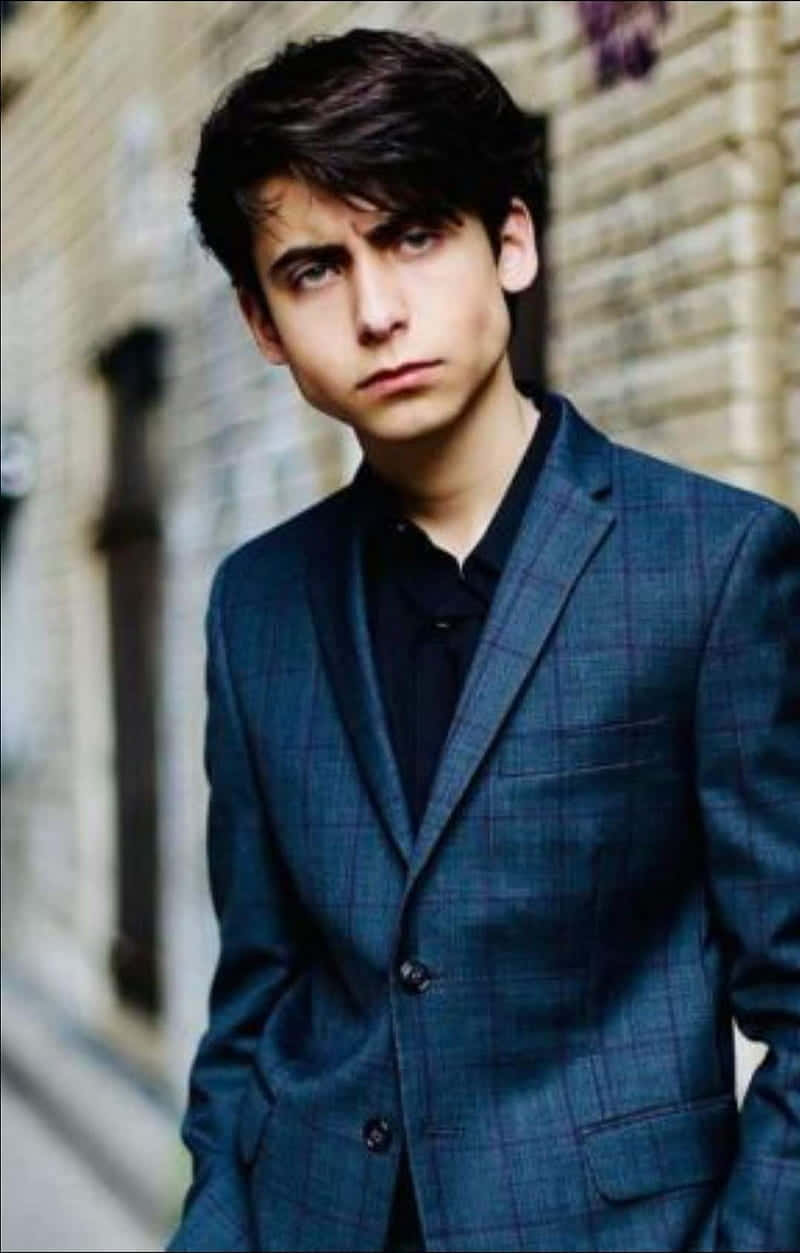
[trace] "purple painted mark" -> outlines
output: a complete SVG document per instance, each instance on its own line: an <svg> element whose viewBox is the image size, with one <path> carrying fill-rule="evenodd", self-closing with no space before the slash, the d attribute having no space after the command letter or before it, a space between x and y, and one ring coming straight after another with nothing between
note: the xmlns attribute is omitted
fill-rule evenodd
<svg viewBox="0 0 800 1253"><path fill-rule="evenodd" d="M596 80L601 87L609 87L624 77L639 79L650 73L658 58L657 33L670 17L670 4L665 0L579 0L577 6L580 20L587 38L594 50Z"/></svg>

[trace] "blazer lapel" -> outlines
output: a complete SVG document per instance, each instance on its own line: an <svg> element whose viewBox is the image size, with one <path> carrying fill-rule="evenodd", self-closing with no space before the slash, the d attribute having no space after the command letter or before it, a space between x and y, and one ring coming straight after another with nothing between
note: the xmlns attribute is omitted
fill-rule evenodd
<svg viewBox="0 0 800 1253"><path fill-rule="evenodd" d="M334 527L310 563L308 573L309 596L318 637L341 716L351 738L353 750L378 812L404 860L408 861L413 843L413 834L400 774L391 744L370 640L360 554L360 536L355 507L360 500L359 476L341 495L343 514L340 527Z"/></svg>
<svg viewBox="0 0 800 1253"><path fill-rule="evenodd" d="M598 500L610 489L610 443L604 435L584 421L564 397L553 398L561 407L560 423L537 480L495 594L445 741L421 826L413 846L408 886L421 870L500 727L520 687L533 668L572 589L614 522L614 512Z"/></svg>
<svg viewBox="0 0 800 1253"><path fill-rule="evenodd" d="M362 527L370 507L368 494L362 491L362 471L340 495L342 521L331 529L309 563L308 584L313 617L330 680L362 774L388 832L409 868L408 887L423 867L498 730L523 681L534 666L572 588L614 522L614 513L599 501L611 485L609 439L583 420L564 397L553 397L561 407L559 426L541 469L499 583L445 741L420 830L414 838L399 771L391 743L370 642L360 551Z"/></svg>

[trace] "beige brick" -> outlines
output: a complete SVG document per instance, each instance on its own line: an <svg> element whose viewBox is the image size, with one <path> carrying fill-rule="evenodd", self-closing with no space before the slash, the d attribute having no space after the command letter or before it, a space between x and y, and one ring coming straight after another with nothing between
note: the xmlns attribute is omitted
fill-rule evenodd
<svg viewBox="0 0 800 1253"><path fill-rule="evenodd" d="M550 68L545 78L546 97L555 122L565 105L590 98L597 100L598 92L593 57L590 46L577 36L572 45L564 49L545 47L545 66Z"/></svg>
<svg viewBox="0 0 800 1253"><path fill-rule="evenodd" d="M780 463L752 464L733 460L720 467L720 476L736 486L768 496L779 501L786 499L787 474L785 466Z"/></svg>
<svg viewBox="0 0 800 1253"><path fill-rule="evenodd" d="M573 6L566 4L541 4L541 39L549 60L559 59L563 61L565 54L585 45L582 29Z"/></svg>
<svg viewBox="0 0 800 1253"><path fill-rule="evenodd" d="M769 269L737 271L724 278L711 280L698 286L677 292L667 292L654 299L642 299L632 311L611 317L606 313L591 319L567 321L567 333L570 354L585 368L623 356L627 357L666 352L683 344L693 343L738 330L753 329L759 336L780 334L782 311L775 299L776 272Z"/></svg>
<svg viewBox="0 0 800 1253"><path fill-rule="evenodd" d="M782 86L777 77L740 77L736 79L731 101L730 136L738 142L745 138L761 137L768 139L773 137L780 115L782 95Z"/></svg>
<svg viewBox="0 0 800 1253"><path fill-rule="evenodd" d="M715 29L731 20L733 7L730 0L702 0L701 4L693 0L679 0L671 6L672 18L663 29L661 43L665 53L669 53L674 49L681 48L706 36Z"/></svg>
<svg viewBox="0 0 800 1253"><path fill-rule="evenodd" d="M793 320L789 321L785 328L781 343L782 353L783 382L784 392L787 396L793 386L800 385L800 318L796 314Z"/></svg>
<svg viewBox="0 0 800 1253"><path fill-rule="evenodd" d="M779 66L776 60L776 53L780 44L780 29L774 4L771 0L741 3L733 0L731 28L737 73L744 76L779 76Z"/></svg>
<svg viewBox="0 0 800 1253"><path fill-rule="evenodd" d="M800 253L793 252L784 257L783 263L785 300L786 308L796 314L800 314Z"/></svg>
<svg viewBox="0 0 800 1253"><path fill-rule="evenodd" d="M598 99L595 95L563 110L558 119L554 157L565 161L579 152L591 150L627 134L640 133L652 124L680 112L698 99L728 86L733 68L732 40L729 27L712 32L707 40L672 52L663 58L652 78L641 82L627 81Z"/></svg>
<svg viewBox="0 0 800 1253"><path fill-rule="evenodd" d="M745 374L744 369L734 374L734 394L729 405L730 419L730 448L735 456L752 461L774 461L779 459L785 446L785 431L780 394L780 384L776 376L780 363L775 359L774 344L772 354L772 369L771 389L759 395L754 385L756 380L753 374ZM734 367L740 361L745 367L750 364L747 353L741 353L734 356ZM755 344L749 358L755 357L758 348ZM741 386L742 376L746 382ZM751 391L748 395L744 387Z"/></svg>
<svg viewBox="0 0 800 1253"><path fill-rule="evenodd" d="M555 297L560 316L570 321L601 311L614 318L642 308L644 304L671 292L681 291L740 266L757 266L775 262L778 250L774 229L770 229L772 214L742 207L688 230L660 240L646 248L628 255L587 263L564 274Z"/></svg>
<svg viewBox="0 0 800 1253"><path fill-rule="evenodd" d="M795 0L781 0L779 7L780 37L785 48L800 46L800 7Z"/></svg>
<svg viewBox="0 0 800 1253"><path fill-rule="evenodd" d="M781 231L785 245L800 246L800 180L786 187L781 202Z"/></svg>
<svg viewBox="0 0 800 1253"><path fill-rule="evenodd" d="M641 249L717 213L732 203L754 200L760 202L780 195L782 170L777 145L754 140L735 153L722 151L711 159L666 176L657 169L649 185L632 189L610 204L585 210L579 214L559 216L552 225L548 239L549 254L558 267L564 269L592 257L618 255Z"/></svg>
<svg viewBox="0 0 800 1253"><path fill-rule="evenodd" d="M518 103L524 108L535 111L546 112L548 102L546 89L547 67L540 39L521 36L509 42L492 44L481 52L482 59L491 67Z"/></svg>
<svg viewBox="0 0 800 1253"><path fill-rule="evenodd" d="M605 420L614 415L627 423L644 424L659 422L665 413L690 412L716 408L729 399L731 388L730 352L724 343L676 352L664 357L646 357L616 362L612 368L594 370L588 376L582 373L580 361L566 375L567 385L579 389L581 395L588 396L593 411Z"/></svg>
<svg viewBox="0 0 800 1253"><path fill-rule="evenodd" d="M589 153L564 171L558 185L559 195L557 206L561 212L575 211L619 196L652 175L653 170L670 171L686 167L701 158L711 157L731 130L732 93L729 89L704 97L683 110L678 117L665 120L644 131L626 136L616 143Z"/></svg>
<svg viewBox="0 0 800 1253"><path fill-rule="evenodd" d="M522 0L472 0L467 4L454 5L448 0L443 2L412 6L410 16L403 23L414 25L421 18L444 36L465 43L499 42L539 36L541 28L541 12L544 6L541 2L526 2Z"/></svg>
<svg viewBox="0 0 800 1253"><path fill-rule="evenodd" d="M667 416L648 426L624 426L615 431L614 439L656 457L692 468L705 468L718 461L721 450L727 448L729 439L729 414L725 407L716 410L693 412L672 417Z"/></svg>
<svg viewBox="0 0 800 1253"><path fill-rule="evenodd" d="M784 89L782 107L785 112L800 112L800 47L795 51L786 54L782 64Z"/></svg>

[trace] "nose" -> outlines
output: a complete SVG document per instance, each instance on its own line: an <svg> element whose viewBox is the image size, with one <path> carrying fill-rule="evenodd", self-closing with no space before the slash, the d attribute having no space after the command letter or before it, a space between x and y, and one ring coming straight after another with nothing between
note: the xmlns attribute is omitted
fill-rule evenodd
<svg viewBox="0 0 800 1253"><path fill-rule="evenodd" d="M353 288L354 314L359 344L367 345L387 339L398 328L406 325L408 316L407 306L402 287L389 261L383 258L370 257L364 259L353 267Z"/></svg>

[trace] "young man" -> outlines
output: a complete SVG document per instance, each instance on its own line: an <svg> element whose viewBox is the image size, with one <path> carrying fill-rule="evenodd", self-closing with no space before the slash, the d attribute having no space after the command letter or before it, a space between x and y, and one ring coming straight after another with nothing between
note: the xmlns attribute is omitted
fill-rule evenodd
<svg viewBox="0 0 800 1253"><path fill-rule="evenodd" d="M513 382L507 353L514 297L536 279L537 164L530 123L488 69L463 48L394 32L354 30L341 37L293 46L237 83L203 128L192 202L205 241L229 272L245 319L267 361L287 366L308 402L353 429L365 456L350 485L230 554L215 576L208 613L209 867L221 941L207 1027L193 1065L184 1133L196 1172L172 1250L790 1250L800 1245L800 524L791 512L768 500L613 444L563 397ZM730 1015L770 1049L737 1113Z"/></svg>

